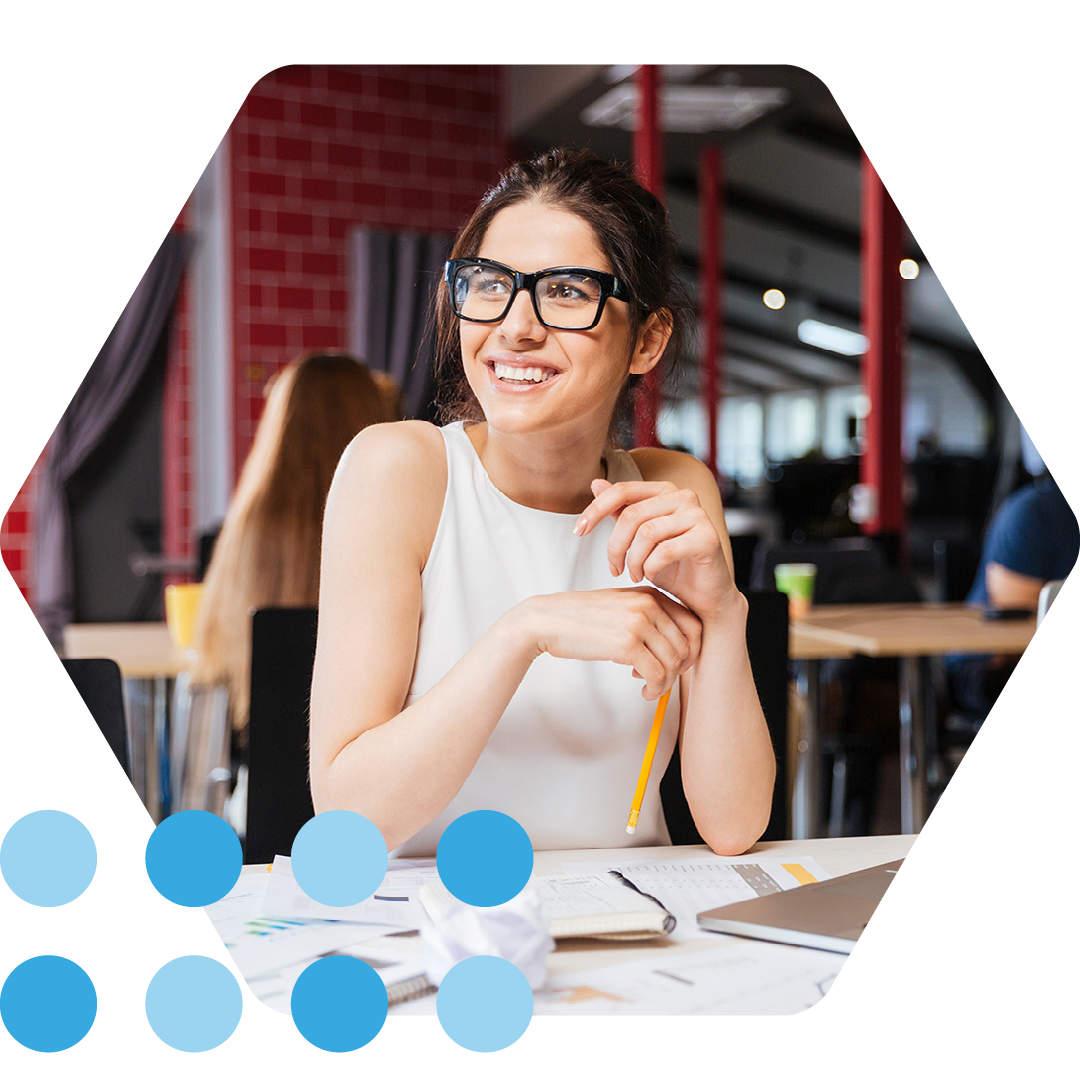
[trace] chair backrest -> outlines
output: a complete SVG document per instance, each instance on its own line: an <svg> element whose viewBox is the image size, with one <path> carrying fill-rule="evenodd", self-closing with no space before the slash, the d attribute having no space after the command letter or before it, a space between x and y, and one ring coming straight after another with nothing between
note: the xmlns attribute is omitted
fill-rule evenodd
<svg viewBox="0 0 1080 1080"><path fill-rule="evenodd" d="M747 647L756 687L772 740L777 762L777 770L770 821L762 840L791 839L791 802L789 792L788 686L789 632L788 600L785 595L774 590L748 591ZM671 839L674 844L694 844L703 842L692 819L682 786L678 748L661 782L661 798Z"/></svg>
<svg viewBox="0 0 1080 1080"><path fill-rule="evenodd" d="M1063 583L1063 580L1053 580L1044 584L1040 591L1038 600L1037 611L1037 626L1041 623L1047 612L1054 601Z"/></svg>
<svg viewBox="0 0 1080 1080"><path fill-rule="evenodd" d="M247 817L244 861L251 863L272 862L276 854L289 854L297 831L314 815L308 779L309 707L317 628L317 608L268 608L255 611L252 618L251 680L247 745L244 758L248 768Z"/></svg>
<svg viewBox="0 0 1080 1080"><path fill-rule="evenodd" d="M132 781L120 668L115 660L75 660L60 658L60 805L65 810L132 810Z"/></svg>
<svg viewBox="0 0 1080 1080"><path fill-rule="evenodd" d="M761 539L760 535L756 533L739 533L730 535L734 567L734 581L736 588L745 593L749 590L755 550Z"/></svg>

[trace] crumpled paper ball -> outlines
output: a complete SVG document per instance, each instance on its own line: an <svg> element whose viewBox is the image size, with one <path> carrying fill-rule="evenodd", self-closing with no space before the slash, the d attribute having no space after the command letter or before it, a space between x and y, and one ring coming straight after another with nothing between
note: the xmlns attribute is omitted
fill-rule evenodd
<svg viewBox="0 0 1080 1080"><path fill-rule="evenodd" d="M456 900L447 911L420 931L424 947L428 979L438 987L447 973L458 962L476 955L494 955L513 963L525 975L534 991L542 988L547 974L546 955L555 948L549 930L549 922L534 888L529 884L515 897L506 903L490 907L475 907Z"/></svg>

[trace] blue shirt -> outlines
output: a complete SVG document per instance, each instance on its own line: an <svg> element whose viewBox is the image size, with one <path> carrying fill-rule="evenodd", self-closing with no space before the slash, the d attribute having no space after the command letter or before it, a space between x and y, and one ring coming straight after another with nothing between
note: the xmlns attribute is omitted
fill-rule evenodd
<svg viewBox="0 0 1080 1080"><path fill-rule="evenodd" d="M1048 476L1013 492L1003 503L995 515L985 538L979 567L967 599L967 603L983 606L989 603L986 581L986 566L993 561L1018 574L1046 581L1064 579L1072 569L1080 553L1080 530L1076 517L1053 479Z"/></svg>

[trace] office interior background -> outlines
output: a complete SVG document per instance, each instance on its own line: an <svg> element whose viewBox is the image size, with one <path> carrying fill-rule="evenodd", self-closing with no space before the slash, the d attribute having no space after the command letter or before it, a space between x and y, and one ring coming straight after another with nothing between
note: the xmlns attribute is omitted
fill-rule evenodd
<svg viewBox="0 0 1080 1080"><path fill-rule="evenodd" d="M197 573L200 536L220 522L262 410L265 386L284 364L306 350L348 350L402 378L409 414L430 417L432 388L423 371L401 368L400 349L421 354L426 344L416 317L407 332L372 319L369 278L360 272L374 250L393 251L394 274L437 272L442 248L502 167L518 158L567 141L625 161L633 160L634 67L591 66L289 67L270 73L252 89L173 230L186 239L184 270L160 347L109 433L68 484L75 566L75 622L118 622L161 619L161 584ZM849 492L858 481L867 407L860 371L861 149L825 85L797 67L694 66L660 68L663 193L677 230L688 293L698 296L702 152L714 147L720 163L722 346L716 461L733 532L772 541L856 536L861 531ZM902 451L905 464L906 556L925 597L933 596L935 540L976 546L994 507L1026 478L1017 419L913 237L905 231ZM34 514L45 451L0 526L3 559L30 605L35 605ZM693 377L659 408L658 439L706 458L710 441L703 388Z"/></svg>

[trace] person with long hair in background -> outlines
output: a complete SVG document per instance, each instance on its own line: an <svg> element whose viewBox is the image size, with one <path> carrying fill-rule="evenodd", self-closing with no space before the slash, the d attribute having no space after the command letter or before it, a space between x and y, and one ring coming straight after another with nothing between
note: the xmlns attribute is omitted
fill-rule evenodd
<svg viewBox="0 0 1080 1080"><path fill-rule="evenodd" d="M193 643L196 655L191 674L192 686L226 686L234 735L241 745L245 738L248 713L252 610L262 607L314 606L318 599L321 532L324 506L338 460L354 435L371 425L400 418L391 407L392 395L385 382L375 380L365 364L346 354L307 354L287 364L271 382L264 410L208 565Z"/></svg>

